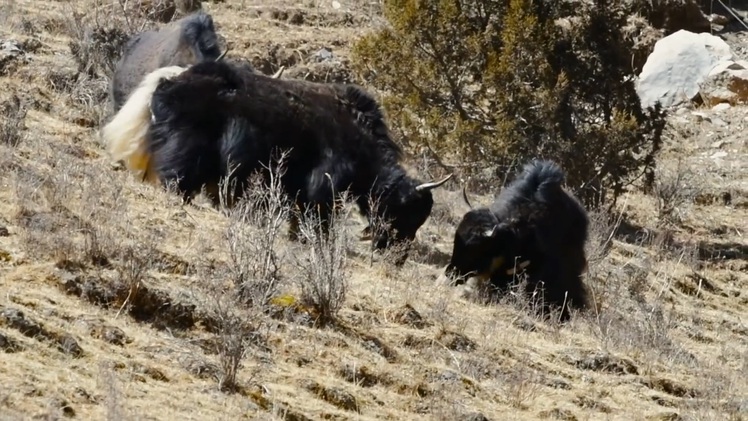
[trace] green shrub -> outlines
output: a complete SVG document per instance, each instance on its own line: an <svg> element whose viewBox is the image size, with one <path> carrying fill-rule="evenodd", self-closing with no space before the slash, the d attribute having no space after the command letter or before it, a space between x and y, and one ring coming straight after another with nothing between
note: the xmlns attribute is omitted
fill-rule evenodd
<svg viewBox="0 0 748 421"><path fill-rule="evenodd" d="M393 126L400 131L405 147L413 152L428 148L473 176L492 167L501 180L509 169L534 157L556 160L567 171L567 184L588 206L604 200L600 187L612 194L613 202L632 183L644 176L646 184L651 184L656 155L660 147L665 114L659 109L642 110L632 79L631 60L633 41L624 35L627 9L623 0L599 1L595 4L565 0L432 0L384 0L384 13L389 25L361 38L354 47L354 67L371 84L383 92L383 102Z"/></svg>

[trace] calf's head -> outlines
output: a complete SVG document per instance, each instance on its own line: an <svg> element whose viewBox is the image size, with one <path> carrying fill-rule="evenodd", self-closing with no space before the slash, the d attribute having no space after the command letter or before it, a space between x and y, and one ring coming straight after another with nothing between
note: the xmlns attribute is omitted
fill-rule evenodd
<svg viewBox="0 0 748 421"><path fill-rule="evenodd" d="M524 237L511 223L498 220L496 216L486 208L471 210L464 215L455 233L451 260L445 270L445 275L458 285L465 283L470 277L476 277L483 281L497 276L503 278L510 279L518 268L524 269L530 261L515 262L513 258L522 254L523 246L527 241Z"/></svg>

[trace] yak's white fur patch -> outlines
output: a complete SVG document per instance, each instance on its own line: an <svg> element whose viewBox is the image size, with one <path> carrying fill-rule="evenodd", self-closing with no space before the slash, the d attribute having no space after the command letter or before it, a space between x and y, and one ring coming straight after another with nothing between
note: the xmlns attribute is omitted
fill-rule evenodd
<svg viewBox="0 0 748 421"><path fill-rule="evenodd" d="M152 170L150 156L147 151L146 137L148 128L151 121L151 111L150 104L153 93L161 79L171 79L185 71L188 67L170 66L160 68L148 74L134 91L111 121L102 128L101 133L102 141L114 162L123 161L126 168L138 178L154 184L158 184L158 175Z"/></svg>

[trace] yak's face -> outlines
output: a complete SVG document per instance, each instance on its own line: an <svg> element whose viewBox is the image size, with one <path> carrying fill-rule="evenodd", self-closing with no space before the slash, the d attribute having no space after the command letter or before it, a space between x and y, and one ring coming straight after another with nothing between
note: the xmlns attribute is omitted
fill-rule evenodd
<svg viewBox="0 0 748 421"><path fill-rule="evenodd" d="M458 285L465 283L470 277L477 277L481 280L486 280L504 272L509 276L514 266L514 257L517 253L519 247L517 234L511 226L498 220L487 208L472 210L465 214L456 231L453 244L453 250L450 262L445 271L445 275L451 279Z"/></svg>
<svg viewBox="0 0 748 421"><path fill-rule="evenodd" d="M388 203L386 207L382 207L381 218L384 223L372 233L373 246L377 249L383 249L395 244L406 242L414 240L418 229L425 223L431 212L433 205L433 198L430 191L416 191L412 191L400 195Z"/></svg>
<svg viewBox="0 0 748 421"><path fill-rule="evenodd" d="M370 225L364 230L362 239L371 239L374 249L384 249L397 244L407 243L415 239L418 229L425 223L431 212L434 203L431 190L440 186L447 182L453 175L449 175L441 180L423 183L406 176L400 178L398 182L391 184L391 188L385 195L378 198L379 202L374 208L377 221L370 221Z"/></svg>

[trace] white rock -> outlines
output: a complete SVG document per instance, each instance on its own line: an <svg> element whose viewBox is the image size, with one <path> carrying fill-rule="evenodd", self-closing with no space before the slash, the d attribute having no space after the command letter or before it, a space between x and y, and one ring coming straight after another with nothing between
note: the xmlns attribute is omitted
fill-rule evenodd
<svg viewBox="0 0 748 421"><path fill-rule="evenodd" d="M712 110L716 112L719 112L724 111L731 108L731 105L728 103L720 103L712 107Z"/></svg>
<svg viewBox="0 0 748 421"><path fill-rule="evenodd" d="M727 156L728 156L728 152L723 151L720 151L716 152L709 157L712 159L716 159L723 158Z"/></svg>
<svg viewBox="0 0 748 421"><path fill-rule="evenodd" d="M732 54L727 43L718 37L707 33L696 34L685 30L680 30L657 41L653 51L648 58L638 78L637 89L643 107L649 107L659 102L666 108L692 99L699 93L700 85L718 63L732 59Z"/></svg>

